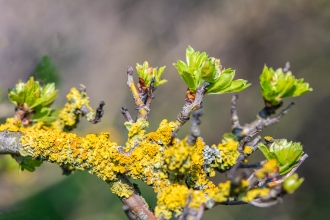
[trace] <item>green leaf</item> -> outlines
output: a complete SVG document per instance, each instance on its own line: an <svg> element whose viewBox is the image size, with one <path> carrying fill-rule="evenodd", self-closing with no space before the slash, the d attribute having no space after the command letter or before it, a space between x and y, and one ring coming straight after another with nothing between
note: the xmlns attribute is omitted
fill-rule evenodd
<svg viewBox="0 0 330 220"><path fill-rule="evenodd" d="M279 105L283 98L299 96L313 90L309 88L309 84L303 82L303 79L297 79L293 76L291 72L284 73L281 68L275 71L271 68L269 68L265 65L262 73L259 78L262 96L274 106Z"/></svg>
<svg viewBox="0 0 330 220"><path fill-rule="evenodd" d="M48 56L43 56L41 60L37 66L34 72L34 76L39 79L42 83L55 83L59 85L61 80L59 74L58 70L56 66L53 62L51 58Z"/></svg>
<svg viewBox="0 0 330 220"><path fill-rule="evenodd" d="M20 164L20 169L21 171L28 170L30 172L36 171L35 170L35 168L40 166L42 163L42 161L36 160L35 160L30 156L26 156L28 157L22 157L22 162Z"/></svg>
<svg viewBox="0 0 330 220"><path fill-rule="evenodd" d="M149 67L149 65L147 61L146 61L142 64L144 65L141 65L137 63L136 68L139 78L143 79L147 86L149 87L151 82L153 78L155 79L154 86L155 87L159 86L167 82L167 80L161 79L161 75L162 75L165 69L165 66L159 68Z"/></svg>
<svg viewBox="0 0 330 220"><path fill-rule="evenodd" d="M304 154L303 149L301 144L297 142L289 142L288 143L286 139L280 139L282 140L277 140L272 143L269 147L269 148L265 145L261 143L258 146L266 158L268 160L273 159L273 158L277 160L280 172L280 176L290 171L293 167L297 165L297 163L302 156Z"/></svg>
<svg viewBox="0 0 330 220"><path fill-rule="evenodd" d="M294 174L285 179L283 184L283 188L287 193L291 194L300 187L300 186L304 180L304 178L300 178L299 180L298 174L294 173Z"/></svg>

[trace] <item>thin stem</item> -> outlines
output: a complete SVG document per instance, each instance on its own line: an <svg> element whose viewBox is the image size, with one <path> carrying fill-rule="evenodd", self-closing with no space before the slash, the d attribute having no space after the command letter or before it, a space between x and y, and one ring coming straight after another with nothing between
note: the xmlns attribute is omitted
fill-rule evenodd
<svg viewBox="0 0 330 220"><path fill-rule="evenodd" d="M17 132L4 131L0 132L0 154L10 154L15 155L20 154L19 151L22 147L21 142L20 144L20 139L23 135L22 133L18 132Z"/></svg>
<svg viewBox="0 0 330 220"><path fill-rule="evenodd" d="M121 110L120 110L124 117L125 117L126 121L130 122L134 122L134 121L131 116L127 108L126 107L122 107Z"/></svg>
<svg viewBox="0 0 330 220"><path fill-rule="evenodd" d="M199 126L201 122L200 123L199 116L200 118L203 114L203 110L201 109L194 111L193 114L193 118L191 127L189 137L188 135L187 143L191 146L195 145L197 139L200 135L200 130L198 126Z"/></svg>
<svg viewBox="0 0 330 220"><path fill-rule="evenodd" d="M144 103L141 99L138 91L134 83L133 76L133 68L129 66L127 70L127 84L130 89L131 92L134 100L135 102L136 108L138 111L138 119L143 118L141 119L146 119L148 111L144 108Z"/></svg>
<svg viewBox="0 0 330 220"><path fill-rule="evenodd" d="M239 121L239 120L236 109L236 101L238 98L238 94L236 93L232 96L231 105L231 113L232 129L233 129L241 127Z"/></svg>
<svg viewBox="0 0 330 220"><path fill-rule="evenodd" d="M266 208L279 204L281 201L282 200L278 198L275 200L264 202L259 202L255 200L254 200L248 203L250 204L257 207L262 208Z"/></svg>
<svg viewBox="0 0 330 220"><path fill-rule="evenodd" d="M129 186L134 189L134 193L130 196L127 198L123 197L119 197L124 204L125 205L129 207L130 212L134 215L135 219L158 220L150 210L149 210L148 206L145 201L139 194L135 189L133 185L125 175L120 174L118 176L123 182Z"/></svg>
<svg viewBox="0 0 330 220"><path fill-rule="evenodd" d="M283 176L282 178L272 182L268 183L268 185L273 186L274 186L278 185L284 182L286 178L290 177L291 175L295 173L295 172L303 162L307 159L308 155L306 154L304 154L297 163L297 165L291 169L288 173Z"/></svg>
<svg viewBox="0 0 330 220"><path fill-rule="evenodd" d="M290 67L290 62L286 62L284 68L283 67L283 72L286 73L289 71L291 66Z"/></svg>
<svg viewBox="0 0 330 220"><path fill-rule="evenodd" d="M102 100L99 104L99 106L96 110L96 113L94 117L91 121L91 123L95 124L101 121L101 117L103 116L104 112L103 108L105 104L104 100L103 102Z"/></svg>
<svg viewBox="0 0 330 220"><path fill-rule="evenodd" d="M186 102L181 111L177 117L176 122L175 120L176 126L174 132L177 133L184 124L190 119L190 114L191 116L192 112L198 109L202 108L202 103L203 95L205 91L205 88L210 84L205 82L203 85L197 88L196 91L195 97L192 103L191 104L187 98Z"/></svg>
<svg viewBox="0 0 330 220"><path fill-rule="evenodd" d="M148 97L146 101L145 107L150 111L150 107L152 100L154 97L153 92L154 88L155 78L152 78L150 85L148 89Z"/></svg>
<svg viewBox="0 0 330 220"><path fill-rule="evenodd" d="M284 110L282 110L280 114L275 117L271 119L266 121L264 124L264 126L268 126L278 123L284 115L286 115L289 111L294 105L295 103L294 102L290 103Z"/></svg>
<svg viewBox="0 0 330 220"><path fill-rule="evenodd" d="M136 220L136 217L133 215L134 214L130 212L130 207L126 205L123 206L123 211L124 211L129 220Z"/></svg>

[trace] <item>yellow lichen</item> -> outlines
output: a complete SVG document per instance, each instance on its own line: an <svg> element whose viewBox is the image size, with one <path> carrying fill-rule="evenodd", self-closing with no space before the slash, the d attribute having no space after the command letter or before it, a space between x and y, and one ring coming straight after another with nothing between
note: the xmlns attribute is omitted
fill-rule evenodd
<svg viewBox="0 0 330 220"><path fill-rule="evenodd" d="M193 147L189 146L186 142L186 140L182 140L173 146L165 150L164 154L165 160L164 168L169 171L171 179L175 179L177 176L182 175L186 175L189 170L190 170L191 164L191 160L190 158L193 152Z"/></svg>
<svg viewBox="0 0 330 220"><path fill-rule="evenodd" d="M231 190L231 182L227 181L216 186L208 177L215 175L215 167L226 170L235 164L239 155L237 148L238 142L231 139L225 140L217 146L220 154L210 166L205 171L203 151L206 145L199 137L194 146L187 145L186 139L175 141L168 147L172 137L172 133L175 128L175 123L163 120L156 131L145 134L145 128L149 125L146 120L139 120L135 123L126 123L128 130L128 138L124 153L121 147L109 141L110 133L89 134L84 137L79 137L72 133L67 133L60 130L44 127L40 124L26 128L8 118L6 125L0 125L0 129L24 132L21 141L25 154L62 165L69 166L73 169L86 170L107 182L114 193L121 197L128 197L133 194L134 189L121 180L120 173L135 179L139 179L152 186L157 195L158 201L155 210L157 217L163 216L167 220L174 214L180 214L186 204L189 195L191 197L189 208L197 209L203 204L211 200L217 202L223 202L228 200ZM248 201L258 196L263 196L266 192L250 190L247 194L248 181L242 180L237 190L240 195L244 194L244 199ZM264 169L268 169L270 165L266 164Z"/></svg>
<svg viewBox="0 0 330 220"><path fill-rule="evenodd" d="M248 146L244 146L244 148L243 153L247 155L251 155L249 154L253 153L253 148L252 148Z"/></svg>
<svg viewBox="0 0 330 220"><path fill-rule="evenodd" d="M75 88L71 88L70 93L66 96L68 101L65 105L63 109L61 109L58 116L58 120L52 123L52 127L56 129L62 130L65 126L72 127L77 123L78 118L81 113L82 115L81 108L84 107L87 111L88 112L85 116L88 121L90 121L94 118L95 114L95 112L90 105L89 97L88 97L86 92L83 88L80 92L79 90ZM81 87L85 88L82 84Z"/></svg>
<svg viewBox="0 0 330 220"><path fill-rule="evenodd" d="M117 180L108 184L112 192L118 196L121 197L129 198L127 197L131 196L134 192L134 188L129 185L121 180Z"/></svg>
<svg viewBox="0 0 330 220"><path fill-rule="evenodd" d="M127 153L130 150L135 148L144 138L145 130L149 125L148 121L147 121L144 119L138 119L135 123L131 122L125 122L124 124L126 127L128 131L128 139L126 143L126 147L125 149Z"/></svg>
<svg viewBox="0 0 330 220"><path fill-rule="evenodd" d="M264 178L268 175L271 175L278 171L277 162L277 160L276 159L272 159L268 161L263 165L263 167L262 168L258 170L255 174L259 179L263 179Z"/></svg>
<svg viewBox="0 0 330 220"><path fill-rule="evenodd" d="M225 183L221 183L216 187L209 189L205 190L205 193L212 199L216 202L223 202L227 200L229 196L230 192L231 181L226 181Z"/></svg>
<svg viewBox="0 0 330 220"><path fill-rule="evenodd" d="M241 199L242 201L246 202L250 202L256 198L258 197L262 197L260 198L267 196L269 192L269 188L255 188L257 189L252 189L247 192Z"/></svg>
<svg viewBox="0 0 330 220"><path fill-rule="evenodd" d="M172 216L172 212L179 214L182 210L186 203L190 190L184 185L174 184L165 188L163 191L158 194L157 199L157 205L155 209L156 218L157 217L165 216L163 217L166 219L170 219Z"/></svg>
<svg viewBox="0 0 330 220"><path fill-rule="evenodd" d="M229 141L224 141L218 145L218 149L220 150L220 158L216 158L216 162L218 167L222 170L226 170L233 166L236 162L239 156L239 153L237 149L239 142L232 140L227 140Z"/></svg>

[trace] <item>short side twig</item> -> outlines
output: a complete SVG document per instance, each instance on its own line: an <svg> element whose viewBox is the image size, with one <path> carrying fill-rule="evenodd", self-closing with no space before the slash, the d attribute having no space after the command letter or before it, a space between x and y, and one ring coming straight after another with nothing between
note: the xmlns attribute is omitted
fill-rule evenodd
<svg viewBox="0 0 330 220"><path fill-rule="evenodd" d="M268 185L273 186L279 185L279 184L283 183L285 179L289 177L293 174L295 173L295 172L303 162L307 159L308 155L306 154L304 154L297 163L298 164L294 167L286 174L281 178L275 181L273 181L269 183L268 184Z"/></svg>
<svg viewBox="0 0 330 220"><path fill-rule="evenodd" d="M134 83L133 76L133 68L129 66L127 70L127 78L128 76L127 84L130 89L131 92L134 100L135 102L136 108L138 111L138 119L143 118L141 119L146 119L148 111L144 108L144 103L142 99L141 99L138 91Z"/></svg>
<svg viewBox="0 0 330 220"><path fill-rule="evenodd" d="M134 122L134 121L131 116L127 108L126 107L122 107L121 109L121 113L122 113L126 120L126 121L130 122Z"/></svg>
<svg viewBox="0 0 330 220"><path fill-rule="evenodd" d="M103 102L102 100L99 104L99 106L96 110L95 116L94 117L91 121L91 123L95 124L101 121L101 117L103 116L104 112L103 108L105 104L104 100Z"/></svg>
<svg viewBox="0 0 330 220"><path fill-rule="evenodd" d="M192 103L191 103L187 100L181 111L177 117L176 122L175 120L176 125L177 125L175 130L174 131L175 133L178 132L181 127L190 119L190 114L191 116L192 112L198 109L202 108L202 103L203 95L205 91L205 88L210 84L208 83L204 83L204 84L196 89L196 92L195 97Z"/></svg>
<svg viewBox="0 0 330 220"><path fill-rule="evenodd" d="M191 126L190 133L187 139L187 143L191 146L195 145L197 139L200 135L200 130L198 126L199 126L201 122L200 123L199 116L200 118L203 114L203 110L202 109L198 109L200 110L196 110L192 115L193 115L192 125Z"/></svg>
<svg viewBox="0 0 330 220"><path fill-rule="evenodd" d="M233 129L241 127L239 121L239 120L236 109L236 101L238 98L238 94L236 93L232 96L231 105L231 113L232 129Z"/></svg>

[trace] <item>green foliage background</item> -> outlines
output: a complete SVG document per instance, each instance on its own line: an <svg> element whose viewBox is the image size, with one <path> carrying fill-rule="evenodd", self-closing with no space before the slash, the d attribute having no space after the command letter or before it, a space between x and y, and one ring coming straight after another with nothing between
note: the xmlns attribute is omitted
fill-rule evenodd
<svg viewBox="0 0 330 220"><path fill-rule="evenodd" d="M105 1L70 0L64 1L39 0L27 1L0 1L0 88L6 89L14 86L19 79L25 81L32 75L44 55L48 55L57 67L62 83L55 106L64 102L69 89L82 83L86 86L93 106L97 106L100 100L106 101L105 114L100 124L92 125L82 121L76 132L83 135L89 132L110 131L112 139L123 145L127 136L119 108L124 105L134 112L134 104L126 82L126 68L148 60L149 65L154 67L167 66L162 76L169 81L156 90L149 117L151 130L155 128L163 118L174 119L184 104L186 87L172 63L178 60L185 60L185 50L189 44L197 51L205 51L212 57L220 58L222 66L236 70L236 78L247 79L252 85L241 93L237 105L241 123L250 122L263 106L258 79L265 64L276 69L284 66L285 62L290 61L294 75L309 82L314 91L296 99L284 99L285 104L295 101L296 105L280 123L266 129L262 134L301 142L309 158L298 170L299 175L306 178L298 192L284 198L284 204L268 209L262 209L249 206L219 206L206 213L203 219L267 219L271 220L310 219L327 219L330 214L328 204L330 179L329 170L330 144L328 116L330 111L330 72L330 2L325 0L266 1L262 0L202 1L185 0L181 1ZM120 203L103 182L86 173L76 173L68 177L62 176L60 168L52 164L44 164L33 173L24 171L18 176L18 170L0 170L0 219L125 219ZM201 131L206 143L218 143L221 136L230 129L229 112L231 95L205 96L203 103L205 114L202 118ZM7 100L0 103L0 116L3 120L13 114L13 107ZM156 201L150 189L140 184L143 193L152 204ZM189 127L189 123L178 135L183 138ZM251 160L257 161L263 157L259 151ZM214 180L218 182L224 178L219 175Z"/></svg>

